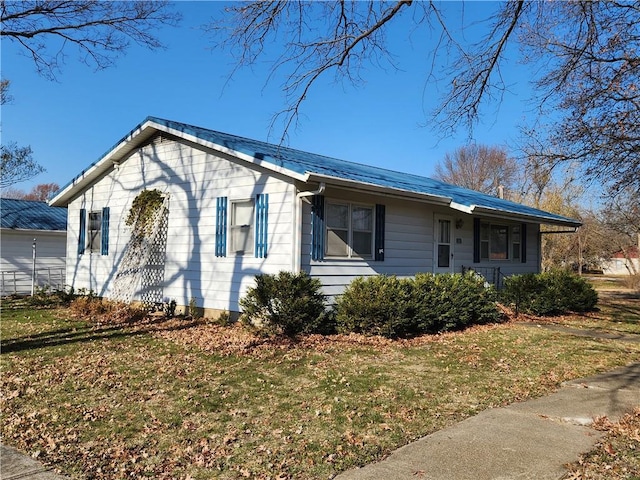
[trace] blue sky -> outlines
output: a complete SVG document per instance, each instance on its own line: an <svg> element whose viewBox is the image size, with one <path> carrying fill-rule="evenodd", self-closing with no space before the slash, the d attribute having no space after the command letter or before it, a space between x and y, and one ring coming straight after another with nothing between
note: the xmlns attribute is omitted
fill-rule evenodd
<svg viewBox="0 0 640 480"><path fill-rule="evenodd" d="M269 65L263 64L239 72L228 82L234 59L226 52L211 49L211 39L196 27L216 16L224 4L217 2L179 2L176 7L184 14L180 27L163 29L158 34L166 46L166 50L150 51L134 45L110 69L95 71L76 60L76 51L69 51L67 61L56 83L38 75L31 60L19 54L17 45L2 39L2 77L10 80L13 102L2 107L2 142L16 141L20 145L31 145L36 160L48 170L34 179L14 186L27 191L35 184L55 182L62 186L87 166L98 159L114 144L148 115L152 115L264 141L279 142L281 130L269 131L272 115L285 106L280 86L283 80L277 77L265 85ZM426 123L442 92L435 84L425 82L430 67L426 56L435 40L425 31L415 31L409 36L406 32L414 29L410 13L395 24L389 35L398 70L369 66L363 74L367 82L355 88L347 84L336 83L330 74L316 84L303 107L300 127L289 132L288 146L338 158L429 176L444 155L469 141L469 133L462 129L453 136L441 140ZM502 73L514 84L501 103L486 106L481 124L474 129L474 142L509 146L517 137L516 124L527 116L530 91L526 82L527 73L514 60ZM465 6L467 18L481 19L489 15L496 4L480 2ZM446 8L458 8L459 4L451 3Z"/></svg>

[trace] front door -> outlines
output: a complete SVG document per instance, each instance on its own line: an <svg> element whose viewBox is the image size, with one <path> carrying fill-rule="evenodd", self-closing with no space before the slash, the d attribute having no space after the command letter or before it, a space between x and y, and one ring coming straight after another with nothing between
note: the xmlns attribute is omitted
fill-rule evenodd
<svg viewBox="0 0 640 480"><path fill-rule="evenodd" d="M449 217L435 216L435 237L434 268L434 273L452 273L454 270L453 262L454 258L452 238L452 219Z"/></svg>

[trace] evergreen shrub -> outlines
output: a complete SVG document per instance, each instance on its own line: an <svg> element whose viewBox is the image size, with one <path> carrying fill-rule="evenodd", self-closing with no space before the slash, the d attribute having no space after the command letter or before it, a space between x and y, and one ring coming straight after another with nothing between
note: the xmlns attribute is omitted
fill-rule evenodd
<svg viewBox="0 0 640 480"><path fill-rule="evenodd" d="M320 281L303 272L296 274L290 272L282 271L275 275L263 274L255 276L255 286L249 289L244 297L239 301L242 310L241 321L258 327L263 332L267 334L282 334L288 336L292 336L303 333L331 333L330 316L326 315L325 298L321 291L321 285Z"/></svg>
<svg viewBox="0 0 640 480"><path fill-rule="evenodd" d="M555 315L570 312L582 312L593 310L598 300L597 293L591 285L583 278L564 270L554 270L538 274L529 274L509 277L505 281L505 287L500 298L506 303L515 305L517 312L523 312L543 316Z"/></svg>
<svg viewBox="0 0 640 480"><path fill-rule="evenodd" d="M495 301L495 290L491 287L486 287L484 279L471 272L466 274L447 274L443 275L419 274L413 279L401 279L391 276L376 276L355 279L347 288L336 304L336 321L339 332L352 332L396 338L461 329L471 325L493 322L499 320L499 314Z"/></svg>

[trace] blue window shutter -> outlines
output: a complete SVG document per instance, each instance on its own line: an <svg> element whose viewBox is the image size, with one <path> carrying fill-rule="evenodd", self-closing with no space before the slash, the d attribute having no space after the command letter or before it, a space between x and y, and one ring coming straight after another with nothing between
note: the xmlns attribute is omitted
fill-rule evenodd
<svg viewBox="0 0 640 480"><path fill-rule="evenodd" d="M527 225L528 224L524 223L521 226L521 262L526 264L527 260L526 252L527 250Z"/></svg>
<svg viewBox="0 0 640 480"><path fill-rule="evenodd" d="M101 231L102 235L101 242L101 255L108 255L109 251L109 223L110 207L104 207L102 210L102 220Z"/></svg>
<svg viewBox="0 0 640 480"><path fill-rule="evenodd" d="M480 240L481 232L481 222L479 218L474 218L473 221L473 263L480 263L481 259L480 260L481 252L481 238Z"/></svg>
<svg viewBox="0 0 640 480"><path fill-rule="evenodd" d="M311 220L312 228L311 251L311 256L312 260L323 260L324 256L325 224L324 197L323 195L314 195L312 199L312 216Z"/></svg>
<svg viewBox="0 0 640 480"><path fill-rule="evenodd" d="M79 213L79 223L78 246L78 254L84 254L85 250L86 240L86 209L82 208Z"/></svg>
<svg viewBox="0 0 640 480"><path fill-rule="evenodd" d="M227 224L227 197L218 197L216 200L216 220L215 243L215 257L226 257L226 246Z"/></svg>
<svg viewBox="0 0 640 480"><path fill-rule="evenodd" d="M256 258L267 258L268 236L268 194L258 194L256 198L256 211L255 234L255 246L254 253Z"/></svg>
<svg viewBox="0 0 640 480"><path fill-rule="evenodd" d="M374 257L376 261L384 261L385 228L385 205L377 204L375 210L375 240L374 247L375 257Z"/></svg>

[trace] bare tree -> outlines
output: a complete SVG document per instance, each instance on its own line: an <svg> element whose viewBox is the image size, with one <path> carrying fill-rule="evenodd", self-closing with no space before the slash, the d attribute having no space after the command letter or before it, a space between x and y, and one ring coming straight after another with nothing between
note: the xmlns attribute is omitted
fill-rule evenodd
<svg viewBox="0 0 640 480"><path fill-rule="evenodd" d="M65 55L69 48L76 47L80 61L97 69L101 69L111 66L116 58L125 52L131 41L152 49L162 47L161 43L156 36L156 30L163 25L176 25L180 18L179 14L171 10L168 1L74 1L60 0L12 1L3 0L0 4L1 37L16 42L23 48L23 52L32 59L39 74L51 79L55 78L65 60Z"/></svg>
<svg viewBox="0 0 640 480"><path fill-rule="evenodd" d="M387 28L403 16L411 15L407 36L416 28L430 29L437 37L436 49L425 54L431 69L429 80L442 79L450 85L433 117L443 135L462 126L471 129L481 114L481 107L493 99L499 101L507 87L500 70L508 60L506 54L509 46L520 46L522 62L528 64L532 82L536 90L533 100L540 108L541 119L546 119L545 108L552 109L561 115L560 121L552 126L549 140L542 143L559 148L535 151L552 163L573 162L583 166L583 174L619 190L627 186L640 188L640 89L638 83L640 72L640 2L546 1L523 0L501 2L486 20L472 19L473 24L484 26L487 33L477 42L466 41L465 34L470 22L460 21L461 12L446 3L401 1L389 2L364 2L340 0L322 2L284 1L240 2L227 8L228 17L208 27L223 35L221 44L237 54L237 68L253 64L266 55L270 47L283 46L273 61L272 76L283 73L287 105L273 120L284 118L284 138L289 128L296 123L303 103L320 77L332 74L357 85L362 79L364 65L395 65L384 34ZM437 71L435 60L442 57L453 59L443 72Z"/></svg>
<svg viewBox="0 0 640 480"><path fill-rule="evenodd" d="M19 182L32 178L45 170L33 159L31 147L19 147L16 142L11 142L0 147L0 188L5 188ZM0 104L4 105L12 100L8 92L10 84L10 80L1 79L0 84Z"/></svg>
<svg viewBox="0 0 640 480"><path fill-rule="evenodd" d="M471 144L456 149L453 153L447 153L442 162L437 164L435 168L435 177L445 182L493 195L498 195L500 186L509 191L513 191L518 177L518 165L516 160L508 156L506 149L500 147Z"/></svg>
<svg viewBox="0 0 640 480"><path fill-rule="evenodd" d="M57 183L45 183L36 185L28 192L16 188L10 187L3 190L2 195L3 198L17 199L41 201L46 201L54 194L58 191L60 187Z"/></svg>

